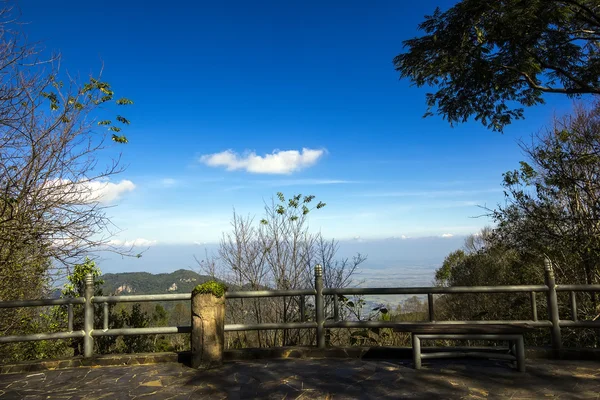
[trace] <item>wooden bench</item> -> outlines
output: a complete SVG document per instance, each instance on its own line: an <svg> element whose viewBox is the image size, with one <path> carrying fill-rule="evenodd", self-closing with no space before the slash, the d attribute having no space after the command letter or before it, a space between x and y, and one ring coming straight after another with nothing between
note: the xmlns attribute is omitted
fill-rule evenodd
<svg viewBox="0 0 600 400"><path fill-rule="evenodd" d="M528 325L496 325L474 324L408 324L394 328L395 331L404 332L410 332L412 335L413 361L415 369L421 369L422 359L443 358L452 358L469 357L502 359L516 362L517 369L521 372L525 372L525 355L523 334L534 328ZM421 340L499 340L509 342L508 354L476 351L421 353Z"/></svg>

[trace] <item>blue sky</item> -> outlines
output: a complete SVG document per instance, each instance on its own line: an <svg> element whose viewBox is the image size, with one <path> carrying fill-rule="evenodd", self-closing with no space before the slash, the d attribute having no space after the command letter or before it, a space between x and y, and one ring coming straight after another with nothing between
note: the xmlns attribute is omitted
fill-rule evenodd
<svg viewBox="0 0 600 400"><path fill-rule="evenodd" d="M264 202L277 192L313 194L328 205L310 218L312 227L335 239L444 236L472 234L491 221L473 217L483 213L476 205L493 206L502 200L501 173L517 167L522 157L516 141L533 133L549 122L553 112L563 113L571 109L571 101L560 97L547 97L547 105L526 110L526 119L508 127L504 135L489 131L473 121L454 128L437 116L424 119L426 91L399 80L391 61L402 49L402 41L417 35L417 24L438 5L446 9L453 1L423 1L411 3L396 1L318 1L124 2L28 1L21 4L22 20L30 23L25 28L31 41L41 41L46 51L62 52L61 70L84 77L103 68L103 78L111 83L117 95L131 98L136 102L125 114L133 123L126 133L131 143L112 149L106 158L121 150L126 172L112 178L106 197L114 223L123 230L114 240L142 243L175 244L215 242L228 227L234 206L239 213L260 215Z"/></svg>

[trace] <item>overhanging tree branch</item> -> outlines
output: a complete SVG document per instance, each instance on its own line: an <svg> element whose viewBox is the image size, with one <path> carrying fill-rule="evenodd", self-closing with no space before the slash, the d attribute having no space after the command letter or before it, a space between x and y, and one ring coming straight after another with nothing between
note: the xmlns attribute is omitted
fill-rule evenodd
<svg viewBox="0 0 600 400"><path fill-rule="evenodd" d="M529 87L547 93L574 94L600 94L600 88L559 88L539 85L529 74L514 67L505 65L501 65L502 68L516 72L524 78Z"/></svg>

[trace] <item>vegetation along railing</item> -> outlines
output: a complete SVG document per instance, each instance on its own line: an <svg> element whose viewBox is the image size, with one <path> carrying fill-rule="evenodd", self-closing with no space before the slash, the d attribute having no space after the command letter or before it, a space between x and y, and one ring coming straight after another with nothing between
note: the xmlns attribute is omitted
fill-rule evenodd
<svg viewBox="0 0 600 400"><path fill-rule="evenodd" d="M297 290L271 290L226 292L225 299L284 297L299 297L301 322L264 323L256 324L228 324L223 327L225 331L240 331L286 329L316 329L317 346L323 349L326 345L325 329L336 328L384 328L415 324L409 321L341 321L339 298L346 295L427 295L428 303L428 321L418 324L497 324L512 325L527 324L531 326L550 329L553 348L557 356L561 348L561 327L578 328L600 328L600 321L579 321L577 315L576 292L600 292L600 285L556 285L551 262L546 259L545 272L545 285L446 287L376 288L323 288L323 269L318 264L315 268L315 289ZM191 294L132 295L124 296L93 296L94 280L91 274L86 277L85 296L80 298L44 299L0 302L0 308L10 308L63 305L68 305L68 332L44 333L24 335L0 336L0 343L77 338L84 338L84 357L91 357L93 353L93 338L103 336L191 333L191 326L178 326L135 328L109 329L109 304L126 302L191 301ZM479 293L530 293L531 320L476 321L436 321L434 295L453 294L476 294ZM571 320L560 320L557 292L570 292ZM83 330L73 331L73 304L84 304L84 322ZM549 320L539 320L537 309L537 293L544 293L547 300ZM315 296L315 321L306 321L305 314L306 296ZM94 329L94 304L103 304L103 329ZM326 319L324 296L333 296L333 315L331 319Z"/></svg>

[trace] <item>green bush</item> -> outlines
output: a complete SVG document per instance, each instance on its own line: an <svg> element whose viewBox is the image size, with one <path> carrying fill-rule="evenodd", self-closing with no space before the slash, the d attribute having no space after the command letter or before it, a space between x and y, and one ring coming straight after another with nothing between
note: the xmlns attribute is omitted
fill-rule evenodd
<svg viewBox="0 0 600 400"><path fill-rule="evenodd" d="M192 295L202 294L211 294L218 298L220 298L224 295L227 290L227 286L225 284L212 280L214 281L208 281L202 284L197 285L193 290Z"/></svg>

